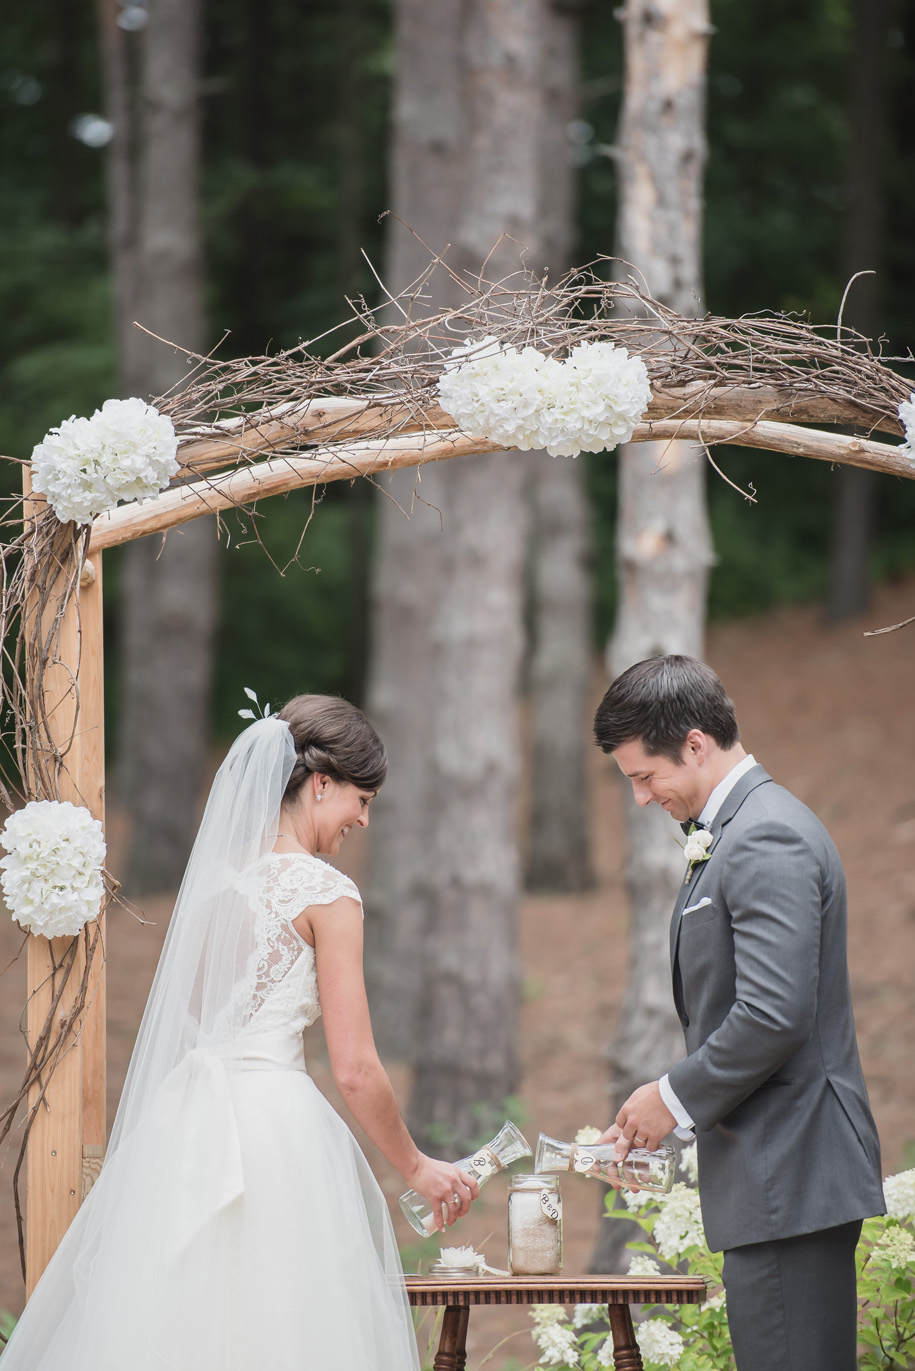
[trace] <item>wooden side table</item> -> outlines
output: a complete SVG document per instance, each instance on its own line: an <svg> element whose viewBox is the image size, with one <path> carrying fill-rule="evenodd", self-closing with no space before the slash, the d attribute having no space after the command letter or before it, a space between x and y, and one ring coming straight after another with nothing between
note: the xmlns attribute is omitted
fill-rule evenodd
<svg viewBox="0 0 915 1371"><path fill-rule="evenodd" d="M413 1307L445 1306L438 1350L433 1363L435 1371L464 1371L466 1364L466 1340L470 1309L474 1306L560 1304L608 1304L616 1371L642 1371L642 1359L635 1339L630 1304L697 1304L706 1300L707 1288L701 1277L683 1276L636 1277L591 1275L565 1278L500 1277L452 1278L447 1277L405 1276L409 1302Z"/></svg>

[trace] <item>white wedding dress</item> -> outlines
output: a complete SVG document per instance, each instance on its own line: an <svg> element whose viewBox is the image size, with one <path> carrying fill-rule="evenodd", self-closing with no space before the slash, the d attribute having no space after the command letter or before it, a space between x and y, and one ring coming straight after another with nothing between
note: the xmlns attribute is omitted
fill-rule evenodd
<svg viewBox="0 0 915 1371"><path fill-rule="evenodd" d="M240 977L205 1035L195 1024L190 1046L160 1083L136 1122L123 1136L32 1297L1 1361L2 1371L358 1371L411 1371L419 1363L393 1230L382 1193L351 1133L307 1075L301 1032L320 1015L314 950L297 935L291 922L305 907L359 894L354 885L331 866L305 853L267 853L231 879L235 894L248 910L255 933Z"/></svg>

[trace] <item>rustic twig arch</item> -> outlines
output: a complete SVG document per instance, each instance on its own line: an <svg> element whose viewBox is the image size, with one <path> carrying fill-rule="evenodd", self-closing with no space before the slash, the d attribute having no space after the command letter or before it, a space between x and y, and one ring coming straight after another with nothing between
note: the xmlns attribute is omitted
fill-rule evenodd
<svg viewBox="0 0 915 1371"><path fill-rule="evenodd" d="M915 466L898 444L871 435L903 436L898 410L913 384L872 353L866 339L782 316L688 319L675 314L631 284L608 284L589 269L571 274L553 288L530 278L490 284L460 279L464 306L430 316L421 313L425 277L391 305L399 322L381 325L363 305L354 306L356 336L326 361L312 356L307 345L270 357L221 362L190 355L191 384L159 401L179 432L179 475L157 499L120 507L84 528L62 523L29 486L1 520L11 535L2 549L0 616L6 664L3 702L11 709L20 788L26 799L70 799L104 818L101 584L103 549L292 489L494 450L492 440L462 433L436 402L436 382L450 350L468 333L558 354L583 339L611 341L641 355L651 379L652 400L632 439L747 445L914 478ZM28 1101L18 1171L27 1148L29 1218L22 1255L31 1291L102 1164L105 1122L103 913L78 939L28 938L28 1069L22 1088L0 1119L0 1142ZM835 432L838 425L860 429L864 437Z"/></svg>

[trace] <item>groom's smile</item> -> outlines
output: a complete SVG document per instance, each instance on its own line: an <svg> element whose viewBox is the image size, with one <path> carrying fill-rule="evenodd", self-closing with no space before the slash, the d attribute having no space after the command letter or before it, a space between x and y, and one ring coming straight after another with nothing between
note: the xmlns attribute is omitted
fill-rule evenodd
<svg viewBox="0 0 915 1371"><path fill-rule="evenodd" d="M682 760L679 764L665 754L648 754L641 741L633 740L622 745L611 754L622 772L631 782L636 803L643 807L655 802L680 823L698 817L713 787L713 780L709 773L707 749L688 740L683 747Z"/></svg>

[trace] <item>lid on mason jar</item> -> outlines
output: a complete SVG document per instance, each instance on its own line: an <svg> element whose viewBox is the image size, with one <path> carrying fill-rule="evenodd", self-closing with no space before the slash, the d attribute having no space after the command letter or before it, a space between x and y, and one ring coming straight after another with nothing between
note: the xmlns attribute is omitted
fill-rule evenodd
<svg viewBox="0 0 915 1371"><path fill-rule="evenodd" d="M437 1258L430 1266L428 1275L438 1277L447 1277L459 1279L465 1279L476 1277L479 1273L476 1266L458 1266L446 1263Z"/></svg>

